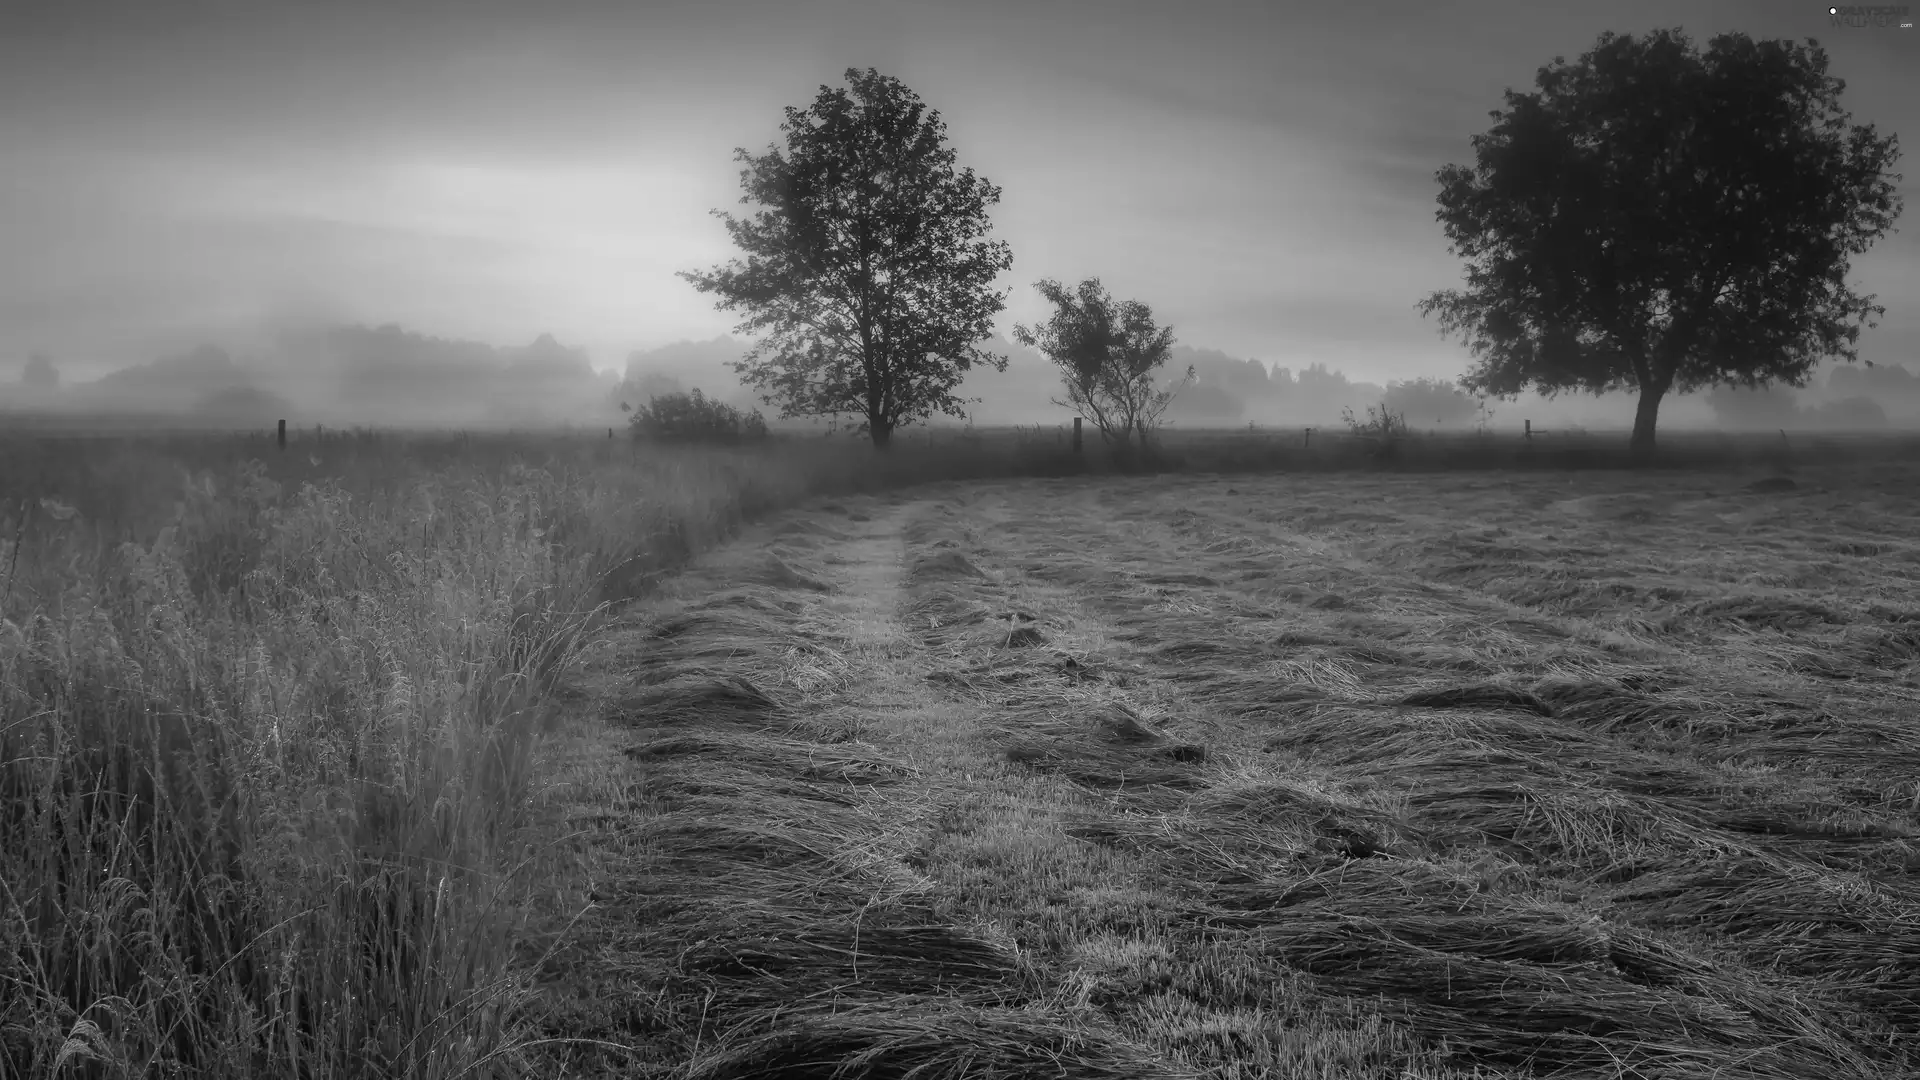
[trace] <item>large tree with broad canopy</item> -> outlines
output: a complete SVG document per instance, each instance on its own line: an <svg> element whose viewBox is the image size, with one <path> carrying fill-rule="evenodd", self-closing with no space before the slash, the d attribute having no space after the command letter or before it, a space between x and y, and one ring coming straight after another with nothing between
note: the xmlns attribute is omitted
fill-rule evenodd
<svg viewBox="0 0 1920 1080"><path fill-rule="evenodd" d="M1631 446L1650 453L1662 397L1714 385L1800 385L1825 358L1855 361L1858 333L1885 309L1847 285L1849 261L1891 228L1900 210L1897 138L1853 123L1838 103L1845 84L1828 73L1828 57L1815 41L1755 40L1739 32L1716 36L1702 53L1677 29L1642 36L1608 33L1573 64L1560 57L1538 71L1534 93L1509 91L1490 131L1473 139L1476 163L1440 169L1439 219L1455 253L1465 261L1466 288L1432 294L1419 308L1465 342L1478 363L1460 382L1470 392L1510 397L1530 387L1541 392L1635 390L1639 398Z"/></svg>

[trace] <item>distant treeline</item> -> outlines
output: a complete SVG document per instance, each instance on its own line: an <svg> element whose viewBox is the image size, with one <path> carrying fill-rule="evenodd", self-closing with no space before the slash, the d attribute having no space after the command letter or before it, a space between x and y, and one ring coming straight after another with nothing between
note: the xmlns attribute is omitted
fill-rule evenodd
<svg viewBox="0 0 1920 1080"><path fill-rule="evenodd" d="M61 412L143 413L230 425L260 425L284 417L300 422L513 425L596 421L614 408L608 397L613 380L597 374L584 351L566 347L545 333L526 346L501 348L483 343L434 337L389 324L377 327L347 326L283 333L271 341L236 350L212 344L114 371L88 383L62 380L57 365L44 356L31 357L8 404L21 408Z"/></svg>
<svg viewBox="0 0 1920 1080"><path fill-rule="evenodd" d="M284 417L296 422L451 425L613 424L623 422L622 402L638 410L655 397L700 392L744 412L763 407L730 367L748 345L728 336L629 353L623 372L596 372L584 350L564 346L546 333L518 348L436 337L390 325L344 326L287 333L238 353L213 344L115 371L90 383L65 381L54 359L32 354L1 399L7 407L62 412L146 413L223 425L254 426ZM1174 427L1217 427L1256 424L1332 425L1347 408L1357 413L1382 403L1417 429L1466 429L1486 420L1501 425L1624 422L1632 417L1628 394L1482 403L1438 376L1383 384L1355 379L1321 361L1295 368L1231 356L1218 350L1176 346L1166 367L1171 372L1194 368L1196 381L1181 392L1165 416ZM1681 401L1673 419L1742 430L1899 427L1920 421L1920 376L1902 364L1837 365L1802 388L1717 388ZM1007 372L976 368L964 385L979 423L1066 423L1072 412L1051 402L1061 396L1058 372L1037 353L995 337L988 347L1011 358Z"/></svg>

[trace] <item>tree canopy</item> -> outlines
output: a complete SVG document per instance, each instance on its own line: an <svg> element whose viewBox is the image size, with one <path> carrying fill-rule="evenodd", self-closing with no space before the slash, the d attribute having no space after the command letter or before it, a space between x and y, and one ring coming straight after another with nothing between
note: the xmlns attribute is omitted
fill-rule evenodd
<svg viewBox="0 0 1920 1080"><path fill-rule="evenodd" d="M1858 334L1885 310L1846 284L1850 256L1864 252L1899 216L1897 139L1853 124L1838 102L1845 83L1828 74L1828 57L1815 41L1756 40L1738 33L1715 36L1702 53L1677 29L1640 36L1607 34L1573 64L1560 57L1538 71L1534 93L1509 91L1490 131L1472 140L1477 163L1440 169L1439 218L1454 252L1466 262L1466 288L1433 294L1419 308L1465 342L1478 363L1460 382L1469 392L1509 397L1523 390L1639 391L1633 446L1651 451L1661 398L1713 385L1800 384L1823 358L1855 360Z"/></svg>
<svg viewBox="0 0 1920 1080"><path fill-rule="evenodd" d="M741 149L743 202L760 208L745 218L714 210L745 257L708 272L680 274L702 292L716 294L719 309L747 312L737 332L761 337L734 370L785 416L852 416L881 448L898 426L939 413L967 415L955 391L974 363L1004 370L1008 359L980 349L1006 299L991 283L1012 264L1007 244L989 239L988 207L999 202L1000 190L968 169L958 169L941 118L898 80L869 70L847 69L847 88L822 87L810 109L786 109L785 146L756 157Z"/></svg>

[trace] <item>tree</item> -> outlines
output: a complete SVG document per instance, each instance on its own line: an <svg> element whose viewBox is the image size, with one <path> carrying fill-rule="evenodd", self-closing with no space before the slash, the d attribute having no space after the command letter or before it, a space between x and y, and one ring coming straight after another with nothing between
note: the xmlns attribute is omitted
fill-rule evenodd
<svg viewBox="0 0 1920 1080"><path fill-rule="evenodd" d="M1418 306L1467 344L1479 363L1461 382L1469 391L1511 397L1530 386L1550 397L1562 390L1638 389L1632 447L1643 455L1653 449L1658 408L1664 395L1714 385L1804 384L1808 372L1824 357L1854 360L1859 329L1885 310L1846 286L1849 261L1890 228L1899 213L1897 139L1851 123L1837 101L1845 84L1827 74L1828 58L1815 42L1755 41L1740 33L1714 37L1703 54L1677 29L1641 36L1606 34L1573 65L1560 58L1537 73L1535 93L1508 92L1489 132L1474 139L1476 166L1450 165L1439 171L1439 218L1455 254L1466 260L1466 290L1436 292Z"/></svg>
<svg viewBox="0 0 1920 1080"><path fill-rule="evenodd" d="M20 381L25 386L39 390L53 389L58 387L60 380L59 372L48 357L39 353L33 353L21 372Z"/></svg>
<svg viewBox="0 0 1920 1080"><path fill-rule="evenodd" d="M876 447L885 448L897 426L939 413L965 417L965 402L953 392L976 362L1005 370L1007 358L979 349L1006 298L990 286L1012 263L1007 245L990 239L986 207L998 203L1001 191L968 169L957 170L942 120L897 79L848 68L846 89L822 86L810 110L786 109L785 146L756 157L738 149L744 203L762 207L743 220L714 210L746 257L709 272L680 274L702 292L717 294L717 308L748 312L736 332L766 334L734 369L785 417L854 415Z"/></svg>
<svg viewBox="0 0 1920 1080"><path fill-rule="evenodd" d="M1463 422L1475 417L1478 403L1450 381L1426 378L1416 380L1388 382L1380 404L1391 413L1411 417L1413 423L1430 422L1441 425Z"/></svg>
<svg viewBox="0 0 1920 1080"><path fill-rule="evenodd" d="M1131 455L1136 437L1142 450L1149 447L1151 433L1178 392L1195 379L1195 370L1190 364L1183 379L1163 387L1158 377L1174 345L1172 327L1158 328L1148 306L1135 300L1116 303L1096 278L1089 278L1070 294L1057 280L1045 279L1034 286L1056 309L1047 323L1034 327L1018 325L1012 330L1015 342L1040 351L1060 369L1068 400L1052 403L1077 410L1094 422L1104 441L1124 456Z"/></svg>

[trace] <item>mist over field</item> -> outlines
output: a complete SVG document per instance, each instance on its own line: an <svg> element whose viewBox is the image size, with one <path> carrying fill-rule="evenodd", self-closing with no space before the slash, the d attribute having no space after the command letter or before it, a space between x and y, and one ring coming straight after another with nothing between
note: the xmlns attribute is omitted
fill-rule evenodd
<svg viewBox="0 0 1920 1080"><path fill-rule="evenodd" d="M1458 377L1470 357L1413 310L1416 299L1460 280L1434 216L1437 168L1466 160L1503 88L1528 86L1538 65L1588 46L1600 30L1665 25L1681 17L1666 5L1634 3L1569 14L1519 4L1493 18L1472 4L1371 4L1362 15L1106 4L1098 32L1065 7L864 3L320 5L203 3L26 6L0 40L0 131L11 161L0 212L13 257L0 266L0 411L160 415L222 427L306 423L471 427L618 423L622 395L680 387L755 406L726 367L734 321L674 275L734 254L711 210L737 203L736 146L758 153L777 138L781 113L854 64L899 76L942 114L960 161L1004 189L991 219L1015 255L994 348L1013 357L1007 372L975 371L962 386L977 424L1060 424L1059 379L1035 354L1005 346L1013 325L1045 316L1032 282L1099 275L1117 296L1150 303L1199 377L1166 418L1173 427L1332 424L1379 401L1389 383ZM1906 427L1920 422L1912 372L1920 369L1920 251L1911 233L1890 235L1854 264L1852 279L1889 308L1859 347L1879 368L1817 373L1807 390L1669 400L1666 427ZM1815 5L1716 2L1687 8L1685 27L1701 41L1722 30L1821 40L1857 119L1895 133L1911 127L1917 84L1912 32L1853 31ZM1495 403L1491 427L1625 426L1631 396ZM1415 411L1412 426L1473 427L1479 420Z"/></svg>
<svg viewBox="0 0 1920 1080"><path fill-rule="evenodd" d="M543 333L528 344L504 345L437 337L391 325L298 328L170 353L84 381L66 381L54 361L21 363L8 379L0 413L77 420L106 416L213 428L264 429L285 418L290 424L467 429L618 426L625 421L620 404L643 405L653 396L697 390L740 408L769 410L731 370L748 343L725 335L631 352L620 366L596 366L588 352ZM1446 374L1380 383L1319 362L1290 365L1229 355L1217 349L1179 345L1168 364L1170 371L1196 373L1166 414L1169 428L1319 427L1384 404L1402 414L1414 430L1452 431L1577 428L1606 431L1632 425L1633 394L1538 396L1480 402L1450 388L1388 391L1391 383L1447 383ZM1802 388L1724 388L1672 398L1663 411L1663 426L1673 430L1769 431L1774 430L1879 431L1920 429L1920 364L1826 365ZM1006 372L976 368L962 385L976 426L1071 424L1074 410L1053 403L1062 396L1059 372L1039 354L995 336L987 347L1010 358ZM819 422L789 421L788 427L817 427Z"/></svg>
<svg viewBox="0 0 1920 1080"><path fill-rule="evenodd" d="M1765 0L1557 5L1421 0L1321 6L1128 0L12 0L0 21L0 1078L828 1080L1389 1080L1915 1080L1920 1052L1920 244L1895 226L1915 187L1896 173L1920 98L1911 8ZM1462 388L1634 387L1632 392L1484 399Z"/></svg>

